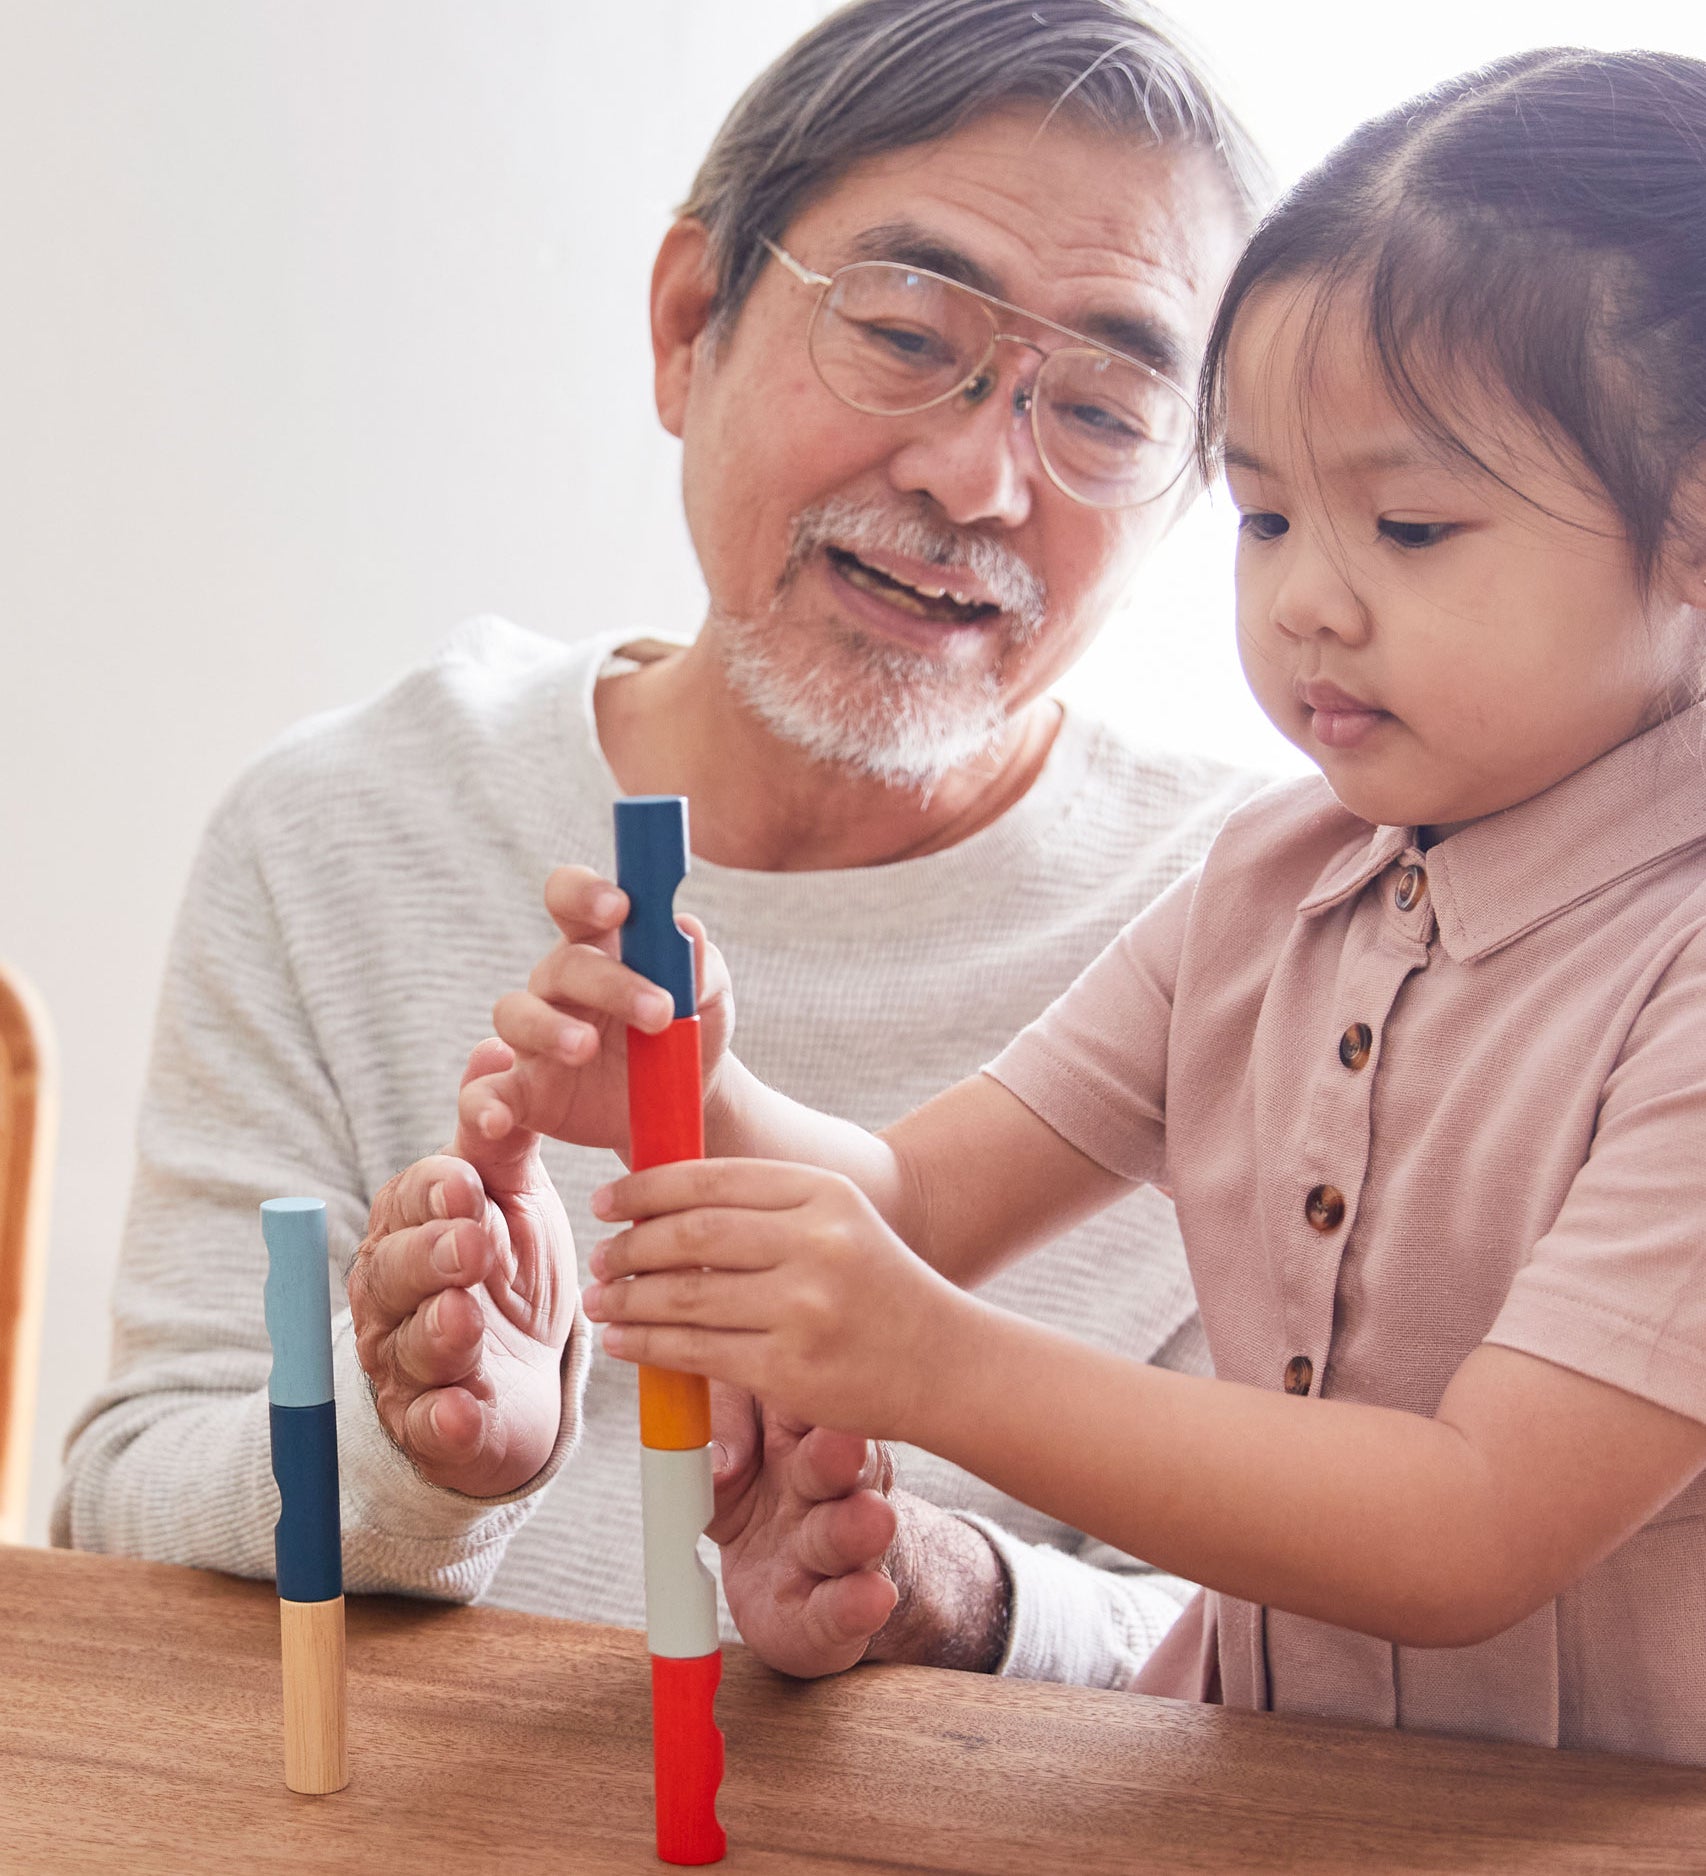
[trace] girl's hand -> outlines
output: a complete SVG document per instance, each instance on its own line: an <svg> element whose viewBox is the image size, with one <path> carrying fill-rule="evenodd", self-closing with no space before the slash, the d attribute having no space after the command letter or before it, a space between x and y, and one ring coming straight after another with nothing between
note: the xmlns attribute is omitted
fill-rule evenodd
<svg viewBox="0 0 1706 1876"><path fill-rule="evenodd" d="M596 1281L583 1293L588 1316L605 1324L605 1350L624 1359L710 1376L748 1388L776 1412L804 1423L885 1438L910 1438L927 1394L954 1388L948 1365L970 1354L965 1318L979 1307L911 1252L850 1180L812 1167L756 1160L680 1162L630 1175L593 1195L593 1209L603 1220L634 1220L633 1228L596 1246L590 1261Z"/></svg>
<svg viewBox="0 0 1706 1876"><path fill-rule="evenodd" d="M496 1142L517 1126L580 1146L612 1148L625 1157L629 1152L626 1035L630 1025L654 1034L667 1028L676 1017L669 995L619 962L619 932L628 912L627 895L588 868L558 867L547 883L545 901L562 937L531 974L527 990L506 995L494 1006L494 1027L516 1055L509 1069L479 1078L462 1088L458 1119L471 1134ZM680 921L694 943L704 1082L709 1095L725 1056L734 1023L728 970L696 919Z"/></svg>

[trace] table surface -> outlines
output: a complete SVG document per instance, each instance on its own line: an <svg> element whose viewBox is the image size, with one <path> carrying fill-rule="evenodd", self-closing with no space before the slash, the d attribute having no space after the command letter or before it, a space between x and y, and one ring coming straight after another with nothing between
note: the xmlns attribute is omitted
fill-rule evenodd
<svg viewBox="0 0 1706 1876"><path fill-rule="evenodd" d="M349 1601L351 1785L333 1797L301 1798L283 1788L276 1602L271 1586L187 1569L38 1550L0 1548L0 1866L11 1876L119 1870L130 1876L268 1872L479 1871L600 1873L651 1869L648 1683L642 1635L504 1612L376 1597ZM871 1668L812 1684L789 1683L731 1649L718 1706L730 1760L719 1809L730 1836L729 1872L964 1872L984 1876L1119 1872L1353 1873L1706 1871L1706 1772L1593 1756L1347 1729L1124 1695L912 1668Z"/></svg>

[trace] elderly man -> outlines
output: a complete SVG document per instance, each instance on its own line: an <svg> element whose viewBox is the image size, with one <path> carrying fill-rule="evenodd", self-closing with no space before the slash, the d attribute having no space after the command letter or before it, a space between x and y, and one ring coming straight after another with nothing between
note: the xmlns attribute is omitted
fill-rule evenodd
<svg viewBox="0 0 1706 1876"><path fill-rule="evenodd" d="M826 20L759 78L723 127L657 259L651 298L659 417L683 442L685 504L710 606L691 644L552 643L485 622L375 703L312 722L260 760L216 816L191 883L165 989L119 1290L113 1379L73 1433L55 1540L268 1575L272 1560L258 1200L283 1191L325 1194L353 1305L336 1338L347 1582L634 1624L643 1612L633 1371L591 1359L569 1227L591 1249L590 1193L614 1167L605 1151L467 1137L392 1178L440 1139L468 1044L553 935L540 890L558 860L608 868L612 799L646 791L691 797L695 866L682 902L714 926L742 997L740 1053L762 1077L808 1102L877 1125L976 1066L1069 982L1123 922L1192 863L1249 781L1210 764L1140 753L1047 697L1192 493L1188 384L1260 178L1241 132L1157 22L1121 0L865 0ZM771 1423L761 1437L731 1422L717 1524L728 1596L748 1640L777 1665L810 1674L869 1655L1119 1685L1165 1631L1184 1592L923 1455L903 1453L891 1501L859 1442ZM999 1282L1004 1302L1137 1358L1190 1367L1205 1360L1179 1245L1164 1201L1141 1192ZM482 1043L467 1075L505 1059Z"/></svg>

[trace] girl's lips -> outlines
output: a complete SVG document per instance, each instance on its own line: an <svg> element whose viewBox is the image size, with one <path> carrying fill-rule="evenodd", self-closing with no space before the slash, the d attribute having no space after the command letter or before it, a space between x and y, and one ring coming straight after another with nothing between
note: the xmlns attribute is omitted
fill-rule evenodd
<svg viewBox="0 0 1706 1876"><path fill-rule="evenodd" d="M1316 740L1326 747L1337 749L1353 748L1368 739L1390 715L1326 682L1309 682L1297 685L1297 695L1304 708L1310 712L1310 727Z"/></svg>
<svg viewBox="0 0 1706 1876"><path fill-rule="evenodd" d="M1356 747L1370 737L1388 718L1387 713L1365 707L1352 710L1328 710L1317 708L1311 713L1311 729L1317 741L1329 748L1344 749Z"/></svg>

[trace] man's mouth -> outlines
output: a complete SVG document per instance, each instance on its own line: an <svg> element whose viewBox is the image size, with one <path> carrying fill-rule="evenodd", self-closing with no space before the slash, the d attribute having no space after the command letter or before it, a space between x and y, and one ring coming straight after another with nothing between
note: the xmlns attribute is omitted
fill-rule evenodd
<svg viewBox="0 0 1706 1876"><path fill-rule="evenodd" d="M867 564L849 551L827 544L824 551L837 573L850 584L913 616L948 624L978 624L997 616L1001 608L991 602L979 602L956 596L951 586L913 585Z"/></svg>

